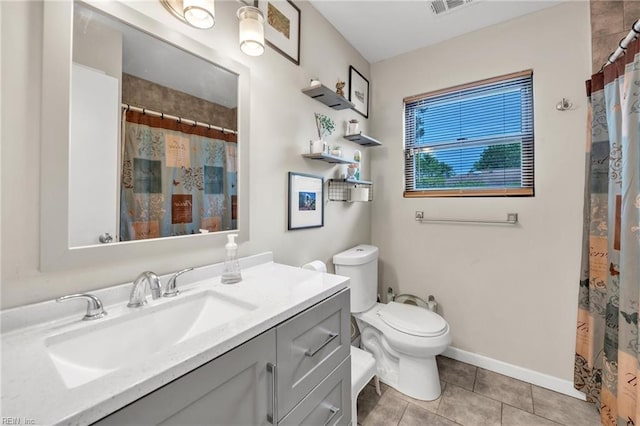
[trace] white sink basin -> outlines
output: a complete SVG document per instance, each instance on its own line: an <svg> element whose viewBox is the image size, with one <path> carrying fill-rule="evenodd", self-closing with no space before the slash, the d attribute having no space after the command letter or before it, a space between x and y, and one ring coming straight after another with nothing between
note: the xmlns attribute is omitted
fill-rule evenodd
<svg viewBox="0 0 640 426"><path fill-rule="evenodd" d="M67 387L72 388L77 387L117 370L127 367L165 349L233 320L258 307L254 305L210 290L188 295L180 295L173 300L156 306L151 305L139 310L132 310L130 314L111 319L107 317L80 329L47 338L45 342L49 356Z"/></svg>

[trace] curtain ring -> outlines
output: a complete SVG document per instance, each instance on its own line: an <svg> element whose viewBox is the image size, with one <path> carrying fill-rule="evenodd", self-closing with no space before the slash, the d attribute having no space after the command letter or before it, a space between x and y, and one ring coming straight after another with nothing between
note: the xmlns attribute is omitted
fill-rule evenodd
<svg viewBox="0 0 640 426"><path fill-rule="evenodd" d="M222 130L223 136L225 134L225 130L227 130L223 127L222 126Z"/></svg>
<svg viewBox="0 0 640 426"><path fill-rule="evenodd" d="M628 50L627 49L627 47L622 46L622 41L627 37L624 37L620 39L619 43L619 47L624 51Z"/></svg>
<svg viewBox="0 0 640 426"><path fill-rule="evenodd" d="M192 125L193 127L197 127L198 125L197 119L196 121L195 119Z"/></svg>
<svg viewBox="0 0 640 426"><path fill-rule="evenodd" d="M165 113L161 112L161 117L162 121L164 118L164 114Z"/></svg>
<svg viewBox="0 0 640 426"><path fill-rule="evenodd" d="M179 124L182 124L182 118L180 117L179 116L177 120Z"/></svg>
<svg viewBox="0 0 640 426"><path fill-rule="evenodd" d="M130 105L129 104L125 104L127 105L126 111L129 112L130 110Z"/></svg>
<svg viewBox="0 0 640 426"><path fill-rule="evenodd" d="M144 108L142 108L142 114L145 115L146 113L146 109Z"/></svg>
<svg viewBox="0 0 640 426"><path fill-rule="evenodd" d="M208 124L208 129L211 130L211 124Z"/></svg>

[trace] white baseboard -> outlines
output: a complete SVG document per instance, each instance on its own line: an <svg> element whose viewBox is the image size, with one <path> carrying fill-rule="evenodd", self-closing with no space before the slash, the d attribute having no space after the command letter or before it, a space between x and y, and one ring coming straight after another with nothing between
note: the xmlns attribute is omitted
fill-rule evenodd
<svg viewBox="0 0 640 426"><path fill-rule="evenodd" d="M577 390L573 386L573 382L521 367L501 361L452 347L449 347L442 355L447 357L514 378L529 383L567 395L578 399L585 400L585 394Z"/></svg>

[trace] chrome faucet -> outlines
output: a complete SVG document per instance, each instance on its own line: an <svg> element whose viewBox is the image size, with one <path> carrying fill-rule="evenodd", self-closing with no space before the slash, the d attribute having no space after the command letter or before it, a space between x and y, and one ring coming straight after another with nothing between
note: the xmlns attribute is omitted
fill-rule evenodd
<svg viewBox="0 0 640 426"><path fill-rule="evenodd" d="M87 310L83 320L93 320L98 319L104 317L107 313L104 309L101 300L97 297L93 295L89 294L73 294L71 295L63 296L56 299L57 303L64 302L70 300L81 299L85 299L87 302Z"/></svg>
<svg viewBox="0 0 640 426"><path fill-rule="evenodd" d="M173 297L178 296L179 292L177 288L177 280L179 276L185 273L193 270L195 268L188 268L180 271L174 274L169 280L162 297Z"/></svg>
<svg viewBox="0 0 640 426"><path fill-rule="evenodd" d="M160 279L156 274L150 271L145 271L137 277L133 283L133 287L130 296L129 303L126 305L131 308L140 307L146 304L146 288L145 283L149 283L151 294L153 299L157 299L161 297L162 292Z"/></svg>

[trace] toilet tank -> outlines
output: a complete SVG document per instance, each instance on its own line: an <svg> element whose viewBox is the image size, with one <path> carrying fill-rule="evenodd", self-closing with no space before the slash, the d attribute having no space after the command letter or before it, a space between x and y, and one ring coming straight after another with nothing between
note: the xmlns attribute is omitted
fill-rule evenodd
<svg viewBox="0 0 640 426"><path fill-rule="evenodd" d="M350 308L352 313L356 313L365 311L372 307L377 301L378 277L378 248L370 245L359 245L355 247L334 255L333 260L336 274L345 276L350 278L350 285L351 299Z"/></svg>

